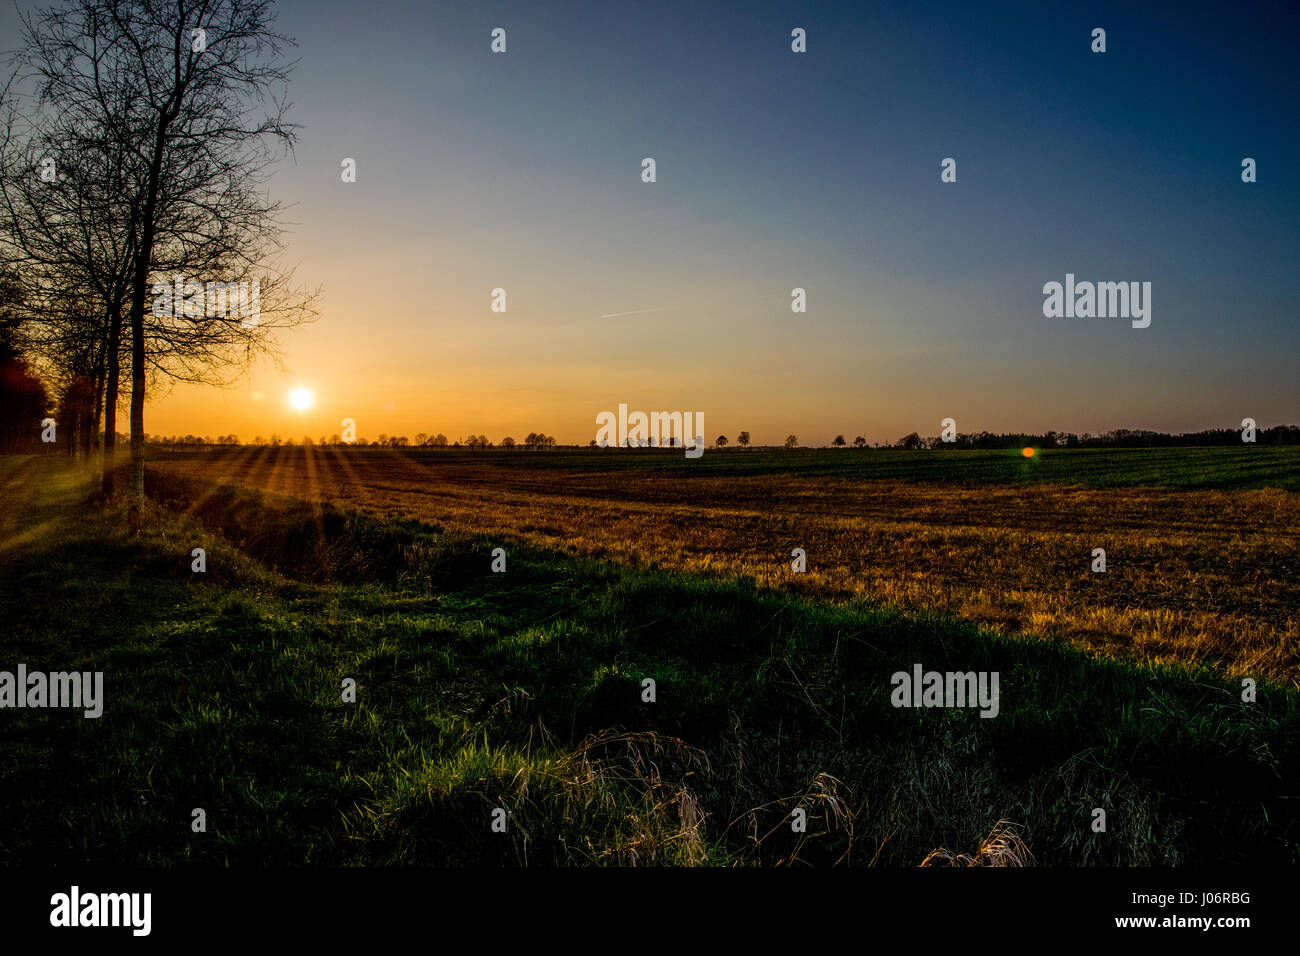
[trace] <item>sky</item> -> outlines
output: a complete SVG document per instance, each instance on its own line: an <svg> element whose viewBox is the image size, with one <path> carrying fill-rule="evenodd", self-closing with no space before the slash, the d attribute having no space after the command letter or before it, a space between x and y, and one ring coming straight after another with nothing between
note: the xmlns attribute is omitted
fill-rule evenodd
<svg viewBox="0 0 1300 956"><path fill-rule="evenodd" d="M316 323L279 334L281 365L259 361L230 389L180 384L157 393L146 407L149 433L326 437L354 418L359 437L550 433L565 443L594 439L598 413L619 408L703 412L707 438L749 430L755 443L827 444L837 433L888 442L913 431L934 436L947 416L963 431L1096 432L1121 427L1176 431L1300 422L1295 282L1300 274L1300 182L1287 164L1300 154L1294 57L1300 9L1280 4L1020 4L369 2L282 0L277 27L299 41L289 95L300 141L270 179L271 196L286 203L286 260L304 286L321 288ZM1043 284L1075 280L1151 282L1151 326L1139 329L1123 318L1045 318ZM286 398L295 387L312 391L312 407L295 411ZM1242 158L1257 160L1257 183L1241 182ZM492 289L506 289L507 312L491 312ZM807 53L791 52L793 28L806 30ZM793 288L806 289L807 312L791 312ZM956 182L941 182L941 160L956 159ZM1093 28L1106 29L1106 53L1091 52ZM657 182L642 182L642 158L655 158ZM506 29L506 53L489 49L495 27ZM343 158L356 159L356 183L341 181ZM0 35L13 36L13 10L0 11Z"/></svg>

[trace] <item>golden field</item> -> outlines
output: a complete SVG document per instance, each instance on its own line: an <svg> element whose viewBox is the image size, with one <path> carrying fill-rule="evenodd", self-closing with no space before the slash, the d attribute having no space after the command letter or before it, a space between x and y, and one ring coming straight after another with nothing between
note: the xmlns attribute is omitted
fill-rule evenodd
<svg viewBox="0 0 1300 956"><path fill-rule="evenodd" d="M1300 680L1300 494L1274 489L1203 490L1154 487L1103 488L1054 484L970 485L812 475L595 467L584 453L464 453L259 447L160 457L155 467L476 534L640 566L650 565L716 576L748 576L760 583L837 601L860 600L955 615L1025 638L1059 637L1101 655L1136 661L1205 664L1231 676L1265 676L1294 685ZM791 572L791 551L798 546L807 552L807 573ZM1107 572L1091 572L1092 550L1106 549Z"/></svg>

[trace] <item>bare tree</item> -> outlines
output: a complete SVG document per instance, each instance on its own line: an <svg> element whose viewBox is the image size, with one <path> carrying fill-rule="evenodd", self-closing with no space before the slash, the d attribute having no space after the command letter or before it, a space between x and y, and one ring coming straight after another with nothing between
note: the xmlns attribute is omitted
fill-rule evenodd
<svg viewBox="0 0 1300 956"><path fill-rule="evenodd" d="M98 433L102 415L105 461L111 461L116 437L116 414L122 355L122 330L138 231L138 205L124 178L128 169L125 145L112 142L105 129L88 126L74 111L64 111L58 102L35 95L27 111L17 112L16 74L5 89L6 110L0 144L0 252L8 262L19 264L25 280L29 348L44 360L46 372L66 389L72 379L92 382L93 431ZM99 94L107 109L127 109L126 102L113 97L131 95L129 91L104 87ZM105 492L112 492L113 469L104 467ZM83 444L88 453L91 434L83 432ZM33 70L27 77L40 82Z"/></svg>
<svg viewBox="0 0 1300 956"><path fill-rule="evenodd" d="M33 373L21 350L21 327L24 321L21 285L10 269L0 266L0 452L31 450L38 447L37 430L48 410L48 398L44 383Z"/></svg>
<svg viewBox="0 0 1300 956"><path fill-rule="evenodd" d="M130 212L126 324L130 331L131 524L137 528L144 494L144 406L150 373L188 380L211 380L221 367L245 361L255 352L273 350L272 330L309 317L311 297L292 294L288 275L275 272L269 264L279 250L278 206L260 191L278 147L291 149L295 132L282 118L287 105L278 92L287 82L288 70L279 60L293 41L274 31L270 0L70 0L61 7L24 18L24 49L19 59L22 75L35 83L37 103L58 113L60 128L68 133L63 155L97 151L112 160L115 205ZM256 275L261 282L256 310L250 309L248 292L240 296L244 308L231 309L221 298L230 288L249 289ZM218 294L209 283L222 283Z"/></svg>

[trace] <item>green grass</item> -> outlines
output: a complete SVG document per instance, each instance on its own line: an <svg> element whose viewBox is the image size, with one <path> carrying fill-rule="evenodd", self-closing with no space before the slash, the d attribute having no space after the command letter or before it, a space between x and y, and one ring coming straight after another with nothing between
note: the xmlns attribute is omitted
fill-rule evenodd
<svg viewBox="0 0 1300 956"><path fill-rule="evenodd" d="M512 547L506 575L489 573L491 541L444 537L411 522L391 522L317 505L158 477L148 533L132 539L120 531L121 511L98 511L45 467L15 522L32 533L3 558L4 668L105 670L107 705L98 721L59 711L0 710L0 863L343 864L837 863L913 866L938 846L969 852L1001 820L1011 820L1039 864L1297 863L1295 758L1300 747L1300 693L1265 684L1255 704L1242 704L1237 687L1206 672L1132 667L1093 659L1051 640L1007 640L960 621L862 605L834 606L733 582L637 570ZM1001 715L983 720L972 710L901 710L889 705L890 675L917 662L933 670L999 670ZM788 814L799 804L808 809L808 835L791 834ZM491 832L491 811L500 805L512 813L506 834ZM207 548L208 573L190 573L191 548ZM360 687L357 704L340 701L340 682L350 676ZM207 810L208 833L190 832L193 807ZM1091 832L1092 808L1107 809L1108 832ZM656 680L658 702L641 703L642 678Z"/></svg>

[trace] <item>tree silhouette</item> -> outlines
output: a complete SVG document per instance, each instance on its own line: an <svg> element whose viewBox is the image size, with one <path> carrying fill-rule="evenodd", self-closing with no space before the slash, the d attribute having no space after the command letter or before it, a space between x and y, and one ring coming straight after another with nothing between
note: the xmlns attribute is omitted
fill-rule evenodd
<svg viewBox="0 0 1300 956"><path fill-rule="evenodd" d="M268 260L280 251L278 206L263 191L274 146L291 147L296 133L282 118L287 70L279 60L292 41L273 30L274 9L268 0L80 0L23 18L24 34L18 68L36 87L34 128L58 131L67 146L66 160L89 154L114 168L112 209L128 218L129 292L126 325L130 333L131 494L128 515L132 529L139 529L144 501L144 406L149 373L158 372L188 381L203 380L214 365L247 361L253 352L273 349L274 301L285 292L284 278L272 276ZM157 308L158 277L176 271L193 288L200 274L248 284L256 271L261 287L258 305L222 311L186 290L183 310ZM309 300L280 299L286 315L305 317Z"/></svg>
<svg viewBox="0 0 1300 956"><path fill-rule="evenodd" d="M18 285L5 274L0 274L0 451L7 452L38 449L40 424L48 412L48 396L44 385L33 373L18 347L18 328L20 321L17 312L20 295Z"/></svg>

